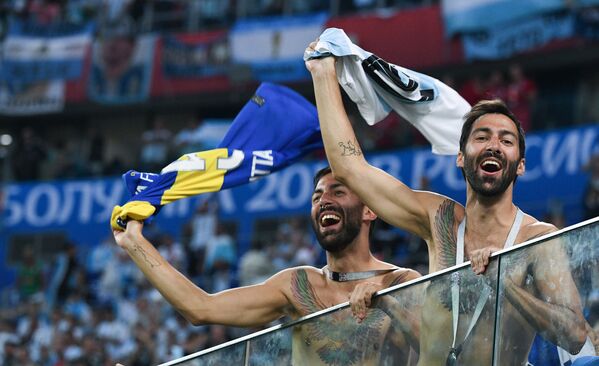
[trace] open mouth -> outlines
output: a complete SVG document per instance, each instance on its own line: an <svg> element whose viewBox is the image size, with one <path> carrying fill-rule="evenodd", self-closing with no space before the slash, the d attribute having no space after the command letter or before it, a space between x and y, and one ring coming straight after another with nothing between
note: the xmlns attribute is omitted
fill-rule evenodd
<svg viewBox="0 0 599 366"><path fill-rule="evenodd" d="M320 217L320 222L321 226L325 228L331 226L332 226L340 222L341 220L340 216L336 214L328 213L329 214L325 214Z"/></svg>
<svg viewBox="0 0 599 366"><path fill-rule="evenodd" d="M487 159L480 164L480 168L485 172L490 173L494 173L499 171L503 168L502 167L501 163L495 160Z"/></svg>

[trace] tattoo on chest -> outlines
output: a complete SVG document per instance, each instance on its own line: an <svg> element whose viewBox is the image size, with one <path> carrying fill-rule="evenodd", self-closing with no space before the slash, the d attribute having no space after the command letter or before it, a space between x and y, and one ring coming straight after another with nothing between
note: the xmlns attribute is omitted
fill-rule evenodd
<svg viewBox="0 0 599 366"><path fill-rule="evenodd" d="M338 142L338 144L343 150L341 154L341 156L358 156L362 155L362 153L356 141L353 142L349 140L346 142Z"/></svg>
<svg viewBox="0 0 599 366"><path fill-rule="evenodd" d="M439 269L447 268L456 264L456 245L457 241L456 234L454 227L455 220L454 211L455 202L447 198L439 207L436 213L434 221L434 230L435 230L439 256L438 259Z"/></svg>
<svg viewBox="0 0 599 366"><path fill-rule="evenodd" d="M365 356L371 356L378 352L382 337L382 329L386 315L378 309L370 309L363 322L359 323L353 318L349 309L344 309L310 321L303 325L303 341L307 347L313 347L322 362L328 365L360 365ZM326 305L319 299L309 281L305 270L299 269L293 273L291 281L291 288L294 299L299 305L299 312L304 315L324 309Z"/></svg>

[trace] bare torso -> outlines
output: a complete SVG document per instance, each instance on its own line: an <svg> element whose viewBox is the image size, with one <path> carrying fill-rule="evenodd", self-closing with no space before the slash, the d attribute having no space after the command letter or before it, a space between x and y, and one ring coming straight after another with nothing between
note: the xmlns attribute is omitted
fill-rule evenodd
<svg viewBox="0 0 599 366"><path fill-rule="evenodd" d="M368 310L366 318L360 323L353 317L350 309L346 308L305 322L293 328L292 358L294 365L381 365L381 355L388 358L392 353L394 364L406 364L410 349L403 337L390 334L390 319L381 309L373 308ZM289 293L293 309L292 317L297 318L348 301L348 296L359 281L340 283L330 283L320 270L305 267L305 269L299 269L293 274ZM369 281L389 285L402 269L386 275L373 277Z"/></svg>
<svg viewBox="0 0 599 366"><path fill-rule="evenodd" d="M503 364L515 365L526 364L527 356L535 334L534 330L509 302L502 299L498 322L499 332L495 333L495 321L496 285L488 280L497 278L497 266L491 265L484 275L492 289L481 314L468 338L463 342L486 279L481 276L475 276L469 268L462 270L463 280L460 290L460 310L456 342L456 346L462 343L463 348L458 358L458 364L477 365L488 365L492 363L493 347L498 344L496 358ZM448 274L439 279L432 281L426 292L422 314L419 365L444 365L453 343L453 334L451 296L451 285ZM433 220L432 246L429 242L430 273L456 264L457 230L459 224L465 215L464 208L447 199L440 206ZM484 237L466 236L464 259L468 260L470 251L486 247L503 248L509 227L507 229L495 231ZM521 226L515 242L520 243L547 232L551 228L544 224L540 225L534 218L526 215ZM534 289L530 284L525 287L526 291L533 293Z"/></svg>

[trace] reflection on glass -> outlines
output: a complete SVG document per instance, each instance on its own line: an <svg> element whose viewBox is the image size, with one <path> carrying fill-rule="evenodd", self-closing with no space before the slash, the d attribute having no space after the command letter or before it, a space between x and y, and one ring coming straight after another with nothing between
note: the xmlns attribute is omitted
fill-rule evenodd
<svg viewBox="0 0 599 366"><path fill-rule="evenodd" d="M293 364L319 365L404 365L415 364L417 357L416 352L411 351L411 343L417 347L419 315L419 303L423 297L416 295L422 293L423 284L404 289L401 296L390 294L376 298L365 319L359 324L348 307L329 314L303 322L293 328Z"/></svg>
<svg viewBox="0 0 599 366"><path fill-rule="evenodd" d="M264 366L291 365L291 354L292 332L291 328L284 328L275 332L271 332L251 340L248 348L249 358L249 365L254 366Z"/></svg>
<svg viewBox="0 0 599 366"><path fill-rule="evenodd" d="M231 365L245 365L246 347L245 341L228 346L189 360L176 364L183 366L208 366Z"/></svg>
<svg viewBox="0 0 599 366"><path fill-rule="evenodd" d="M375 298L364 322L358 323L346 307L301 322L204 355L181 364L190 365L396 365L507 365L525 364L542 365L573 362L577 357L596 354L599 349L599 221L540 242L514 249L491 261L484 275L475 275L470 267L439 275Z"/></svg>
<svg viewBox="0 0 599 366"><path fill-rule="evenodd" d="M549 354L551 350L565 360L573 360L578 356L596 354L591 339L595 338L590 326L584 318L583 307L587 305L589 295L597 291L597 283L592 281L592 276L596 275L598 226L594 225L580 229L503 255L500 264L500 295L498 301L498 321L494 364L498 365L526 363L530 355L536 358L533 363L539 364L546 363L547 359L537 358ZM535 342L531 352L531 347L536 335L542 337ZM537 347L545 347L543 352L538 352Z"/></svg>
<svg viewBox="0 0 599 366"><path fill-rule="evenodd" d="M470 266L432 279L426 291L422 311L422 319L420 333L420 365L490 365L492 361L495 316L497 261L491 261L484 275L475 275Z"/></svg>

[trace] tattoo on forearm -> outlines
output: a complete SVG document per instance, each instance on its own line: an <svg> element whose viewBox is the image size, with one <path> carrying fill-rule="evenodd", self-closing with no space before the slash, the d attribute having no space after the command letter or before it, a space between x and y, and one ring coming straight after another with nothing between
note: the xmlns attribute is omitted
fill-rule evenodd
<svg viewBox="0 0 599 366"><path fill-rule="evenodd" d="M341 142L341 140L338 144L343 150L341 154L341 156L359 156L363 155L356 140L352 141L348 140L347 143Z"/></svg>
<svg viewBox="0 0 599 366"><path fill-rule="evenodd" d="M160 266L160 263L146 252L140 245L136 244L134 247L134 251L135 251L139 252L142 257L143 260L152 268Z"/></svg>

